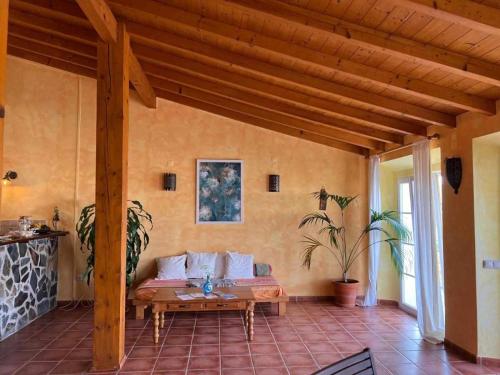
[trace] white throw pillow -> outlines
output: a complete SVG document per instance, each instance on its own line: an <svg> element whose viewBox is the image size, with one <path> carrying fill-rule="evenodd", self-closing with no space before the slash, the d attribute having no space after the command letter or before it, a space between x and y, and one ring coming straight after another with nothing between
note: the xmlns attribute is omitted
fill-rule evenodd
<svg viewBox="0 0 500 375"><path fill-rule="evenodd" d="M188 278L206 278L208 273L212 278L215 273L215 268L217 253L191 252L188 251L187 256L187 269L186 274Z"/></svg>
<svg viewBox="0 0 500 375"><path fill-rule="evenodd" d="M233 252L226 252L226 265L225 278L230 279L249 279L254 278L253 268L254 268L254 255L241 254Z"/></svg>
<svg viewBox="0 0 500 375"><path fill-rule="evenodd" d="M226 253L224 252L218 252L216 258L215 269L214 278L219 279L223 279L225 274L226 264Z"/></svg>
<svg viewBox="0 0 500 375"><path fill-rule="evenodd" d="M182 256L177 256L158 258L156 259L157 263L158 272L157 279L162 280L175 280L179 279L183 280L187 279L185 269L186 259L186 255L180 255Z"/></svg>

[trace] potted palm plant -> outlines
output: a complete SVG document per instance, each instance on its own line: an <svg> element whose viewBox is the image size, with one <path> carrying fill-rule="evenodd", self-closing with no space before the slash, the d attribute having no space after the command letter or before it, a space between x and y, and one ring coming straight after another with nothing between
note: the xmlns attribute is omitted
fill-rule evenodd
<svg viewBox="0 0 500 375"><path fill-rule="evenodd" d="M145 210L139 201L129 201L129 205L127 209L127 233L126 256L126 285L128 289L131 286L135 278L136 271L141 253L147 248L149 241L148 230L143 223L149 224L149 230L153 228L152 216ZM91 276L94 269L95 255L95 203L83 208L76 227L76 231L81 244L81 250L87 250L89 253L87 259L87 267L83 275L83 279L86 279L88 285L90 285Z"/></svg>
<svg viewBox="0 0 500 375"><path fill-rule="evenodd" d="M410 238L410 233L406 227L400 223L398 215L396 211L371 212L369 223L363 228L359 228L360 233L353 242L349 241L348 231L352 230L345 219L345 212L350 205L358 197L331 195L323 191L314 193L315 198L322 200L323 204L320 208L326 209L325 199L335 202L340 210L339 220L335 220L324 211L312 213L305 215L300 224L299 229L308 225L320 225L317 234L318 238L308 235L304 235L305 248L303 252L303 265L310 270L313 253L320 248L326 249L334 256L342 271L342 279L334 281L335 303L340 306L347 307L354 307L359 281L348 278L348 274L355 261L375 243L387 243L390 248L392 261L398 271L402 272L403 262L403 254L400 241L408 242ZM366 243L369 233L375 231L381 232L381 240Z"/></svg>

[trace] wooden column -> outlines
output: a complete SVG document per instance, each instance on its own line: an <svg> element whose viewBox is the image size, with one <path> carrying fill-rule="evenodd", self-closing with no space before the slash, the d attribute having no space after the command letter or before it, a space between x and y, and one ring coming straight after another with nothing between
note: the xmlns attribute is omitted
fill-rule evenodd
<svg viewBox="0 0 500 375"><path fill-rule="evenodd" d="M0 0L0 180L3 176L4 170L3 168L4 130L5 106L5 92L6 80L7 46L8 24L8 16L9 0ZM2 186L0 183L0 211L1 209L1 192Z"/></svg>
<svg viewBox="0 0 500 375"><path fill-rule="evenodd" d="M125 307L125 299L126 233L128 146L129 78L128 58L130 46L129 37L123 24L119 24L117 31L117 42L98 41L98 53L96 165L96 236L94 329L93 366L94 370L110 370L119 368L124 359Z"/></svg>

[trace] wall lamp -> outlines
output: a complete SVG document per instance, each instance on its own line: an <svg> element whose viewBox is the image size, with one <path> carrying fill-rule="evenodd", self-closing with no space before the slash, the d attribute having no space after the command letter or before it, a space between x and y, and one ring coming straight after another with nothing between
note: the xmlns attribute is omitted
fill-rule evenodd
<svg viewBox="0 0 500 375"><path fill-rule="evenodd" d="M176 189L176 174L172 173L165 173L164 176L164 189L168 191L175 191Z"/></svg>
<svg viewBox="0 0 500 375"><path fill-rule="evenodd" d="M279 192L280 190L280 176L278 175L269 175L269 184L268 191L271 192Z"/></svg>
<svg viewBox="0 0 500 375"><path fill-rule="evenodd" d="M4 185L8 185L13 180L17 178L18 176L17 172L10 170L6 172L2 180L2 182Z"/></svg>

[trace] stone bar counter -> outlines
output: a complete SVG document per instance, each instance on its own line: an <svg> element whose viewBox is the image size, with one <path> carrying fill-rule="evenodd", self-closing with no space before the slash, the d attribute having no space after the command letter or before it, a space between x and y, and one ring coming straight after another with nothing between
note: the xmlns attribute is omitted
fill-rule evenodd
<svg viewBox="0 0 500 375"><path fill-rule="evenodd" d="M0 241L0 341L23 328L40 316L56 307L57 285L57 261L58 237L68 234L60 231L23 238L19 238Z"/></svg>

